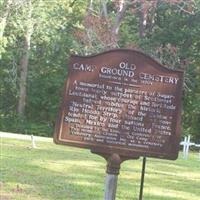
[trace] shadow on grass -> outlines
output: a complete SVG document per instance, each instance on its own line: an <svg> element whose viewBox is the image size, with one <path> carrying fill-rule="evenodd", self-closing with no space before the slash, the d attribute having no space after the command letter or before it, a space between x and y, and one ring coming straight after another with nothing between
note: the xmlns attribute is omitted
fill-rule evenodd
<svg viewBox="0 0 200 200"><path fill-rule="evenodd" d="M25 186L28 188L22 190L28 195L36 198L39 197L52 200L58 199L63 200L85 199L86 200L103 199L103 191L105 175L105 170L106 162L101 158L91 154L87 150L83 150L72 148L65 148L64 150L52 149L33 149L31 150L26 147L11 146L2 151L1 164L2 162L1 171L1 176L2 182L11 184L12 190L18 185Z"/></svg>
<svg viewBox="0 0 200 200"><path fill-rule="evenodd" d="M175 197L176 196L173 197L165 195L147 195L145 196L144 196L143 200L187 200L185 198Z"/></svg>
<svg viewBox="0 0 200 200"><path fill-rule="evenodd" d="M102 188L104 179L103 173L102 173L91 168L81 168L81 166L79 170L76 166L73 170L73 166L65 170L65 166L62 167L62 172L57 172L28 163L30 162L24 163L21 167L19 163L16 168L15 162L13 163L10 159L9 162L9 167L2 166L3 173L2 174L2 181L6 183L13 185L13 190L16 185L20 185L25 193L30 196L37 197L41 197L47 199L53 200L57 199L61 200L68 199L72 200L77 199L102 199L103 192ZM23 189L23 185L27 187L27 189ZM2 161L6 164L7 162Z"/></svg>
<svg viewBox="0 0 200 200"><path fill-rule="evenodd" d="M163 200L161 199L168 200L172 199L177 200L189 200L193 199L198 200L200 199L200 191L198 186L200 185L199 172L200 168L196 166L187 164L183 161L181 166L180 163L176 165L177 162L173 161L154 161L152 158L147 164L145 178L144 189L144 193L148 196L143 200L151 200L156 199ZM135 166L131 163L129 163L133 165L131 169L127 164L126 169L127 175L121 178L121 182L126 183L127 188L133 187L133 185L128 184L134 180L130 178L128 171L134 173L134 172L139 174L138 185L140 181L141 169L138 172L138 166L135 171ZM159 196L159 191L162 189L163 195ZM151 195L152 191L153 193L156 188L156 195ZM139 160L141 167L141 160ZM199 166L197 162L194 163ZM147 195L149 193L150 196ZM125 185L124 188L126 189ZM139 194L139 188L138 191Z"/></svg>

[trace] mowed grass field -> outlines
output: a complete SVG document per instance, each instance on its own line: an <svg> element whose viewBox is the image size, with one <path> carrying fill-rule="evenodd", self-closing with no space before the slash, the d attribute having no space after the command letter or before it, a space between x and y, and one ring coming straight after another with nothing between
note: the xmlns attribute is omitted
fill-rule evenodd
<svg viewBox="0 0 200 200"><path fill-rule="evenodd" d="M0 138L1 151L0 154L0 200L103 200L104 192L105 171L106 163L104 159L99 156L92 154L89 150L64 146L56 145L51 142L36 142L37 148L32 150L30 141L26 141L11 139ZM172 161L147 158L143 200L200 200L200 160L197 153L189 153L189 160L183 160L181 152L178 160ZM139 193L142 159L126 161L122 164L118 182L116 200L138 200Z"/></svg>

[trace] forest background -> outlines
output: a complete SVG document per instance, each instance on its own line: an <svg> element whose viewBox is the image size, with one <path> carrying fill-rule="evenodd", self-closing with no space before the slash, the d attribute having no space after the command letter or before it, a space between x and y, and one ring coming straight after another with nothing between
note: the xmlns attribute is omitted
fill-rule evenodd
<svg viewBox="0 0 200 200"><path fill-rule="evenodd" d="M65 79L66 79L68 66L67 62L71 53L76 53L80 55L86 55L114 48L133 48L144 52L168 67L175 69L181 69L185 71L183 98L182 127L183 135L191 135L194 141L200 143L200 0L88 0L0 0L0 131L15 132L45 136L52 136L53 130L61 99Z"/></svg>

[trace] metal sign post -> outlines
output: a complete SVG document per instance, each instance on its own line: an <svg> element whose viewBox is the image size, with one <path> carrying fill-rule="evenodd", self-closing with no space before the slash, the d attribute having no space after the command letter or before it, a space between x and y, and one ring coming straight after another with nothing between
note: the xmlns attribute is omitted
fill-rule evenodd
<svg viewBox="0 0 200 200"><path fill-rule="evenodd" d="M131 159L137 159L140 157L137 155L129 157L115 153L106 153L100 149L91 149L91 152L101 156L107 161L106 173L105 186L104 200L115 200L116 195L117 187L118 176L120 171L120 166L122 162Z"/></svg>
<svg viewBox="0 0 200 200"><path fill-rule="evenodd" d="M105 184L105 191L104 200L115 200L117 185L118 175L111 174L107 174Z"/></svg>
<svg viewBox="0 0 200 200"><path fill-rule="evenodd" d="M112 154L108 160L107 161L107 174L105 184L105 191L104 200L115 200L116 195L117 185L118 176L120 168L121 160L120 156L117 154Z"/></svg>
<svg viewBox="0 0 200 200"><path fill-rule="evenodd" d="M142 170L141 178L140 191L139 200L142 200L143 198L143 193L144 179L145 174L146 162L146 157L143 157Z"/></svg>

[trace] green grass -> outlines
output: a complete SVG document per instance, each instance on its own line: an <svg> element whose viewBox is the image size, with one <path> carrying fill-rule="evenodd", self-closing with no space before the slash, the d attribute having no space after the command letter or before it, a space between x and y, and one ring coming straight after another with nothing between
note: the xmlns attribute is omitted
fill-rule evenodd
<svg viewBox="0 0 200 200"><path fill-rule="evenodd" d="M1 139L0 168L0 200L102 200L104 193L105 169L106 163L104 159L92 153L88 150L57 145L50 142L37 142L37 149L31 149L31 142L9 139ZM197 153L190 153L188 160L183 160L181 153L178 160L174 161L151 159L147 158L147 163L144 190L144 200L200 200L200 160ZM132 160L124 162L121 166L121 170L119 176L116 200L134 200L138 199L141 171L142 159L138 160Z"/></svg>

